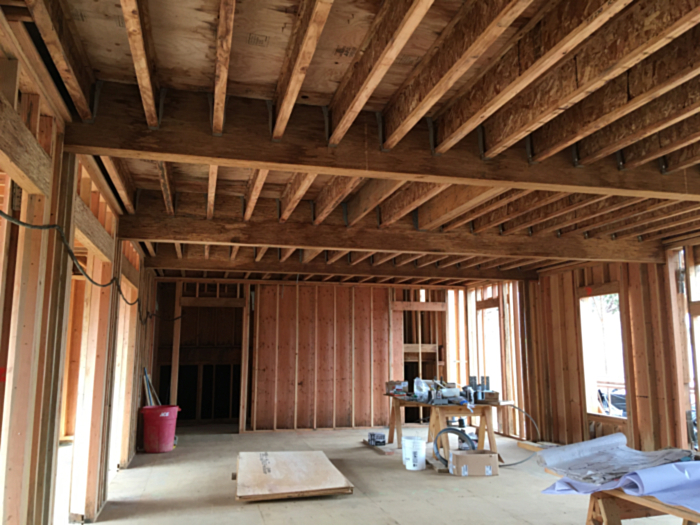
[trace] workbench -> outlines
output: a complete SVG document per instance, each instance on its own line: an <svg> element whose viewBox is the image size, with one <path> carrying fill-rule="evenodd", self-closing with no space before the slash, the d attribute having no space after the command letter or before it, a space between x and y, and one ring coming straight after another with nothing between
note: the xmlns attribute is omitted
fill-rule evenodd
<svg viewBox="0 0 700 525"><path fill-rule="evenodd" d="M664 515L670 515L682 518L682 525L694 525L700 523L700 514L686 508L666 504L651 496L639 496L629 495L620 489L591 493L586 525L621 525L621 520L655 516Z"/></svg>
<svg viewBox="0 0 700 525"><path fill-rule="evenodd" d="M497 404L479 404L468 407L464 405L435 405L402 399L391 395L392 401L390 413L388 444L394 443L394 433L397 438L397 447L401 449L402 427L401 407L418 407L429 408L431 412L427 442L431 442L440 431L447 427L447 417L479 417L479 424L477 432L478 440L477 450L485 450L485 438L488 434L490 450L494 453L498 453L493 424L493 408L511 406L514 402L502 401ZM449 454L449 435L444 435L440 438L443 458Z"/></svg>

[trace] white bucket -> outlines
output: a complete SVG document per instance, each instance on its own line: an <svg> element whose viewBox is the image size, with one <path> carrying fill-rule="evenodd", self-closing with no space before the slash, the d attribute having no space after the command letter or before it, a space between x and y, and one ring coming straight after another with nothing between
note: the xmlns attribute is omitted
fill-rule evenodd
<svg viewBox="0 0 700 525"><path fill-rule="evenodd" d="M412 450L410 447L409 442L414 440L421 439L414 436L402 436L401 444L402 450L402 461L405 466L409 459Z"/></svg>
<svg viewBox="0 0 700 525"><path fill-rule="evenodd" d="M408 440L405 442L404 457L406 457L405 465L407 470L418 471L426 469L426 445L422 438L414 438Z"/></svg>

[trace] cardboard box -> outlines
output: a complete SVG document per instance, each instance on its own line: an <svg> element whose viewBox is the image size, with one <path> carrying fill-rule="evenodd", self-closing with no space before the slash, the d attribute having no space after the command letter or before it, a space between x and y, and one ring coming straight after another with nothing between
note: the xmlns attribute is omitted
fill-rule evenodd
<svg viewBox="0 0 700 525"><path fill-rule="evenodd" d="M500 396L499 392L491 391L487 391L483 393L484 395L484 401L488 403L488 402L492 402L498 403L500 400Z"/></svg>
<svg viewBox="0 0 700 525"><path fill-rule="evenodd" d="M497 476L499 471L497 454L487 450L469 450L467 451L450 451L448 467L450 474L457 476L464 477L469 476L473 477L480 476Z"/></svg>
<svg viewBox="0 0 700 525"><path fill-rule="evenodd" d="M404 393L408 393L408 381L388 381L385 383L386 389L386 394L391 394L398 390L402 391Z"/></svg>

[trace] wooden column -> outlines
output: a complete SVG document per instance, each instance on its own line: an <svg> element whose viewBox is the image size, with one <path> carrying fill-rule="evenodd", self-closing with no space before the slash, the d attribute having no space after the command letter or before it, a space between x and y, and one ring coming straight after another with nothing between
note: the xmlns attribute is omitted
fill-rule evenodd
<svg viewBox="0 0 700 525"><path fill-rule="evenodd" d="M78 394L79 398L74 443L70 512L78 517L85 517L97 514L95 489L99 472L99 460L101 453L102 427L108 360L107 356L112 287L99 288L87 283L85 291L84 316ZM99 283L107 283L112 275L111 264L102 261L95 255L89 253L86 273Z"/></svg>
<svg viewBox="0 0 700 525"><path fill-rule="evenodd" d="M137 340L140 329L138 314L138 305L127 306L128 319L127 324L127 332L125 364L123 389L121 393L122 398L122 421L121 448L119 465L122 469L128 467L131 459L130 450L130 440L132 420L131 415L134 410L138 410L138 403L134 403L135 394L139 391L136 384L140 383L139 364L137 357ZM130 302L135 301L140 293L139 289L131 288L127 294Z"/></svg>
<svg viewBox="0 0 700 525"><path fill-rule="evenodd" d="M245 284L243 288L244 290L245 305L243 309L242 322L242 343L240 389L241 387L240 399L239 422L239 433L246 432L247 406L248 383L249 371L249 352L250 312L250 285Z"/></svg>
<svg viewBox="0 0 700 525"><path fill-rule="evenodd" d="M68 248L62 243L58 232L52 231L49 235L49 250L44 307L45 321L42 328L44 343L42 350L43 356L43 382L40 399L37 404L33 455L36 462L36 470L33 519L29 522L49 525L53 523L53 508L57 453L60 434L61 409L67 337L73 262L68 258ZM73 205L77 182L77 164L74 154L60 154L62 147L62 136L58 136L55 155L63 160L55 162L54 192L51 205L51 223L61 225L69 245L73 246Z"/></svg>
<svg viewBox="0 0 700 525"><path fill-rule="evenodd" d="M179 362L181 331L181 322L182 308L181 303L183 288L183 282L179 280L176 284L176 294L174 310L173 335L173 344L171 366L170 401L170 405L177 405L177 396L179 372Z"/></svg>
<svg viewBox="0 0 700 525"><path fill-rule="evenodd" d="M2 441L0 445L0 485L3 489L3 499L0 518L3 524L14 524L23 525L27 523L30 485L30 458L33 434L40 345L40 335L43 310L44 280L48 234L43 231L20 228L17 245L17 262L15 274L9 341L6 382L7 395L4 400L2 427ZM20 219L33 224L43 224L49 221L49 209L44 196L29 194L23 191Z"/></svg>

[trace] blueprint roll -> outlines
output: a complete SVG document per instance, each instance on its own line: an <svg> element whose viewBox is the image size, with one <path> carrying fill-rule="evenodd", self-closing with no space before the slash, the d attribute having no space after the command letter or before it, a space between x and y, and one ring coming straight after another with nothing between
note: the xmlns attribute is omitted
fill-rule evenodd
<svg viewBox="0 0 700 525"><path fill-rule="evenodd" d="M548 467L569 463L574 460L593 455L610 449L624 447L628 443L625 434L619 433L583 442L559 447L555 447L543 450L538 453L538 462L541 466Z"/></svg>

